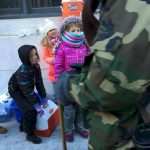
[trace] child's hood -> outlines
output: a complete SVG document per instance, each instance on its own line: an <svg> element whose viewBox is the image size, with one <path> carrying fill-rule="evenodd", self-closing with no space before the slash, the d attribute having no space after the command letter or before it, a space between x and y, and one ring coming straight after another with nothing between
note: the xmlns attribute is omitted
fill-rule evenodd
<svg viewBox="0 0 150 150"><path fill-rule="evenodd" d="M36 50L36 47L32 45L24 45L22 46L18 49L18 53L19 57L23 64L27 65L31 65L30 60L30 52L34 47Z"/></svg>

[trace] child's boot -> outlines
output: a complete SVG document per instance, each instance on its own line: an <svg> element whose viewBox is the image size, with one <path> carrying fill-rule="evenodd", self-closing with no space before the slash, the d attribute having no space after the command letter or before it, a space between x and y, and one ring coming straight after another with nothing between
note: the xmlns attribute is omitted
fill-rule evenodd
<svg viewBox="0 0 150 150"><path fill-rule="evenodd" d="M80 131L79 133L82 137L87 138L88 138L89 134L89 132L88 131L84 129L85 130Z"/></svg>
<svg viewBox="0 0 150 150"><path fill-rule="evenodd" d="M73 134L72 133L70 134L66 134L65 136L65 140L68 142L73 142L74 138Z"/></svg>
<svg viewBox="0 0 150 150"><path fill-rule="evenodd" d="M31 142L35 144L39 144L42 143L42 139L39 137L35 135L37 134L33 133L27 133L26 139Z"/></svg>

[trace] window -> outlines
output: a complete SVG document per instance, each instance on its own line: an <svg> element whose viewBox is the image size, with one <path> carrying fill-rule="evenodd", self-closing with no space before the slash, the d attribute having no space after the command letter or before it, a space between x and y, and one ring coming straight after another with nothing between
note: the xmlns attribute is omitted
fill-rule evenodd
<svg viewBox="0 0 150 150"><path fill-rule="evenodd" d="M61 0L2 0L0 2L0 18L15 18L32 17L42 17L47 16L57 16L61 15L61 7L60 9L61 4Z"/></svg>

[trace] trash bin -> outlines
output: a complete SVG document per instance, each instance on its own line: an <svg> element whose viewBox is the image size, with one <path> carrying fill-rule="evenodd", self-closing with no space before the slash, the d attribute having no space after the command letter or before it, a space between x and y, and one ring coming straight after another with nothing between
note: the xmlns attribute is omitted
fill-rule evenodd
<svg viewBox="0 0 150 150"><path fill-rule="evenodd" d="M70 16L81 16L83 7L83 0L62 0L62 17L64 18Z"/></svg>
<svg viewBox="0 0 150 150"><path fill-rule="evenodd" d="M133 131L132 135L132 139L137 150L150 150L150 123L145 123L138 125Z"/></svg>

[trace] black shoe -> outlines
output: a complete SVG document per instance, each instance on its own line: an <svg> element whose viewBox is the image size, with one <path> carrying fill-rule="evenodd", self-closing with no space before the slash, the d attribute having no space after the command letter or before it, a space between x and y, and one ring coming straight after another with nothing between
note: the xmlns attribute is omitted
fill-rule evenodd
<svg viewBox="0 0 150 150"><path fill-rule="evenodd" d="M24 131L23 127L20 123L19 127L19 131L22 132Z"/></svg>
<svg viewBox="0 0 150 150"><path fill-rule="evenodd" d="M0 134L6 134L8 132L7 129L1 126L0 127Z"/></svg>
<svg viewBox="0 0 150 150"><path fill-rule="evenodd" d="M19 130L20 132L24 132L23 123L23 119L21 119L19 126Z"/></svg>
<svg viewBox="0 0 150 150"><path fill-rule="evenodd" d="M36 135L32 133L33 134L27 134L26 139L31 142L35 144L39 144L42 143L42 139L41 138L36 136Z"/></svg>

